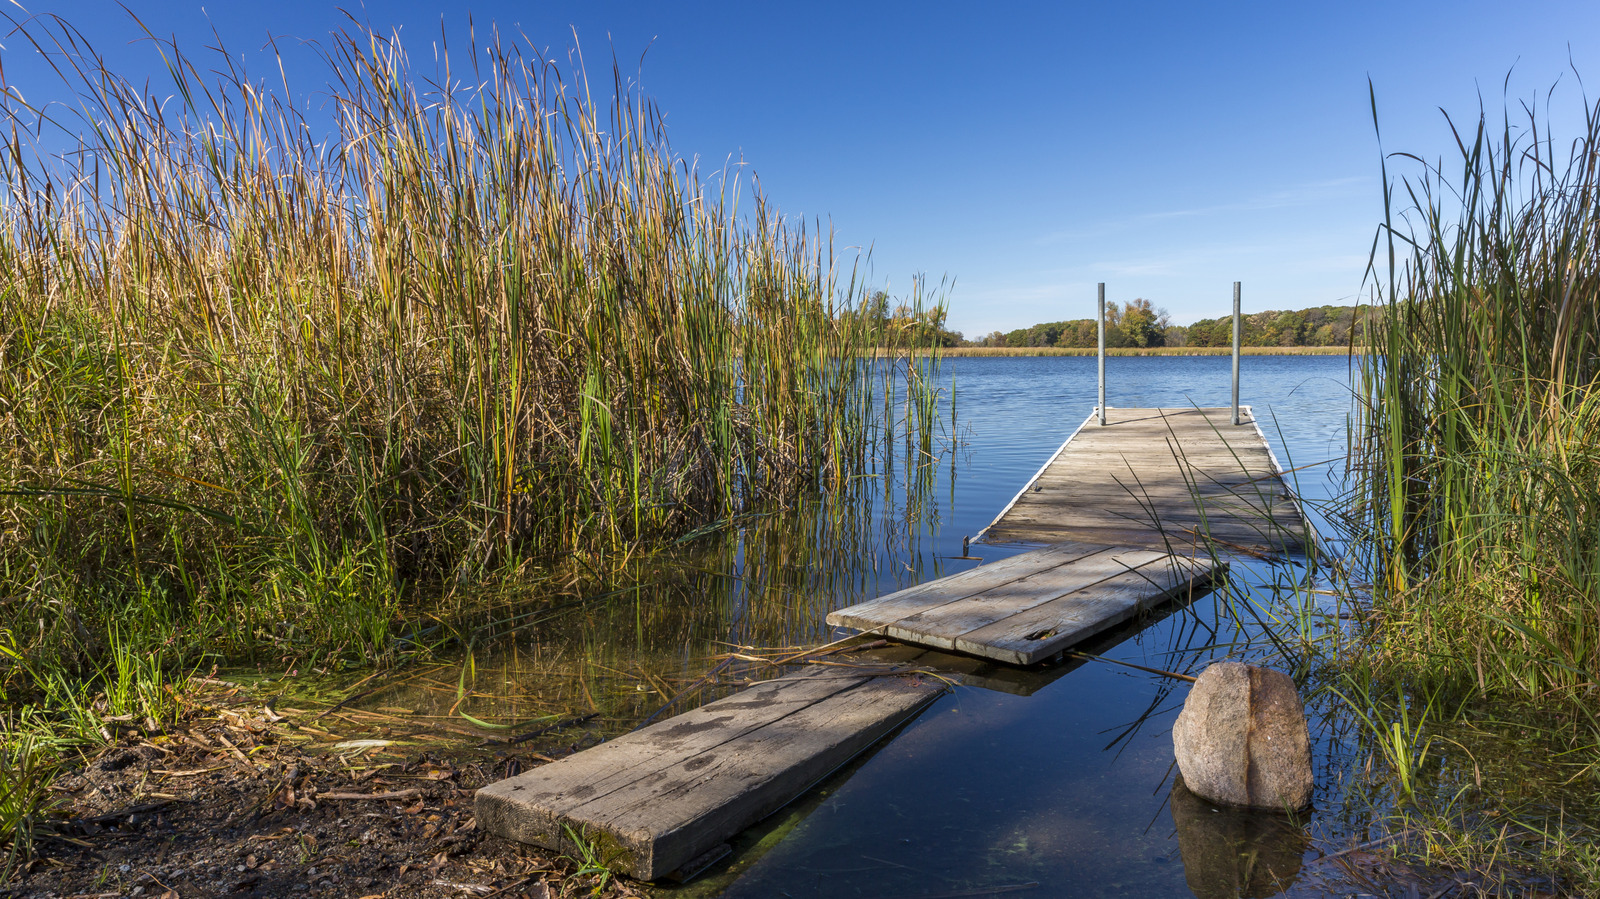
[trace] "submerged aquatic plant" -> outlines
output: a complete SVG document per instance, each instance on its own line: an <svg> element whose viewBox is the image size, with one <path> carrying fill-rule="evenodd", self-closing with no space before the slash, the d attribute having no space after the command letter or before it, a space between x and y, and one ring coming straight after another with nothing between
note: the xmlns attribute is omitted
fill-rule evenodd
<svg viewBox="0 0 1600 899"><path fill-rule="evenodd" d="M1361 723L1376 750L1396 778L1397 797L1409 801L1416 799L1419 779L1434 743L1434 738L1426 734L1426 725L1434 711L1434 702L1431 697L1415 715L1404 690L1397 690L1393 706L1378 700L1359 678L1345 676L1346 690L1329 687L1330 692L1344 702Z"/></svg>

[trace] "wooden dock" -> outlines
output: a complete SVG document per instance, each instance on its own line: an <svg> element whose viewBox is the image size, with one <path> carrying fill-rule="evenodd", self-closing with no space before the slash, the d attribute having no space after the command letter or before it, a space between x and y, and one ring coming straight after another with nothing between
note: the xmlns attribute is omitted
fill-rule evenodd
<svg viewBox="0 0 1600 899"><path fill-rule="evenodd" d="M1100 546L1068 542L1015 556L830 613L827 623L878 634L918 645L951 650L1018 665L1030 665L1053 658L1066 648L1166 600L1202 589L1226 566L1147 549Z"/></svg>
<svg viewBox="0 0 1600 899"><path fill-rule="evenodd" d="M576 855L580 839L617 872L646 880L689 875L726 851L726 840L789 802L916 715L952 682L1025 693L1036 687L1036 670L1003 667L1035 665L1095 636L1145 610L1206 588L1227 568L1214 550L1255 554L1305 552L1309 528L1247 406L1240 426L1231 426L1227 409L1112 409L1104 428L1091 416L982 534L982 541L1050 544L830 614L829 623L905 641L843 667L819 666L749 687L732 696L482 789L476 803L477 824L490 833Z"/></svg>
<svg viewBox="0 0 1600 899"><path fill-rule="evenodd" d="M1240 425L1232 426L1229 408L1135 409L1107 408L1107 425L1100 426L1094 411L989 526L976 537L979 542L1045 544L1076 541L1191 553L1211 550L1273 556L1304 554L1314 545L1313 534L1249 407L1243 406Z"/></svg>
<svg viewBox="0 0 1600 899"><path fill-rule="evenodd" d="M689 876L727 851L723 842L788 803L921 710L946 688L946 683L902 666L816 667L750 687L734 695L477 791L475 813L478 826L504 837L578 856L575 838L588 841L612 869L642 880Z"/></svg>

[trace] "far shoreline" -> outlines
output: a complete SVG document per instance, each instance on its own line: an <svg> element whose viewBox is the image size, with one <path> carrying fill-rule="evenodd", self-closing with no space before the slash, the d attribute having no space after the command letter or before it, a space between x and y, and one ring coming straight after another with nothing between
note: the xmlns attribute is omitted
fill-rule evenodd
<svg viewBox="0 0 1600 899"><path fill-rule="evenodd" d="M1042 356L1095 356L1099 351L1095 348L1061 347L940 347L936 351L942 357L1019 357ZM1120 347L1105 349L1107 356L1228 356L1233 353L1231 347ZM1242 356L1308 356L1361 355L1365 353L1365 348L1344 346L1322 347L1295 346L1291 347L1245 347L1239 349ZM916 355L928 355L935 350L919 347Z"/></svg>

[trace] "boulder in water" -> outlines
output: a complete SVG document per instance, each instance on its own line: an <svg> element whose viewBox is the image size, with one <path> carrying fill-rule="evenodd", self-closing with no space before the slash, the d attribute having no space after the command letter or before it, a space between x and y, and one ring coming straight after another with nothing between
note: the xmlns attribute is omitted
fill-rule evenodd
<svg viewBox="0 0 1600 899"><path fill-rule="evenodd" d="M1308 730L1300 698L1292 680L1281 671L1235 662L1220 662L1207 667L1194 685L1173 727L1175 755L1186 786L1198 796L1219 804L1293 811L1308 806L1313 788Z"/></svg>

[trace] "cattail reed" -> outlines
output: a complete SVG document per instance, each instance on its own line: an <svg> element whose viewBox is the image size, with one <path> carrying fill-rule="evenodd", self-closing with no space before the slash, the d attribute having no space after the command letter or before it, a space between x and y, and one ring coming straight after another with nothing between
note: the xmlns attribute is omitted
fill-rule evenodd
<svg viewBox="0 0 1600 899"><path fill-rule="evenodd" d="M933 389L907 351L850 314L867 290L821 229L781 217L756 187L724 171L708 176L671 153L658 109L617 79L610 98L590 93L582 74L497 39L468 49L464 71L441 48L436 71L419 76L397 40L362 31L333 34L323 47L325 105L307 105L301 85L254 82L225 54L198 63L172 44L160 46L174 82L148 90L108 70L67 25L36 19L12 39L50 51L77 103L39 108L8 92L0 164L0 459L6 491L0 509L6 625L46 615L73 625L30 636L37 652L69 655L86 647L111 617L132 614L219 654L382 647L407 596L514 574L523 565L580 554L595 558L821 489L847 498L884 455L889 434L929 440L937 413Z"/></svg>
<svg viewBox="0 0 1600 899"><path fill-rule="evenodd" d="M1374 252L1375 294L1383 314L1363 363L1365 393L1358 429L1359 529L1370 552L1385 653L1414 677L1529 698L1586 701L1600 677L1600 359L1600 106L1587 109L1587 129L1571 144L1556 140L1533 113L1494 132L1485 121L1460 132L1460 157L1411 178L1390 186L1389 201L1406 208L1392 212Z"/></svg>

